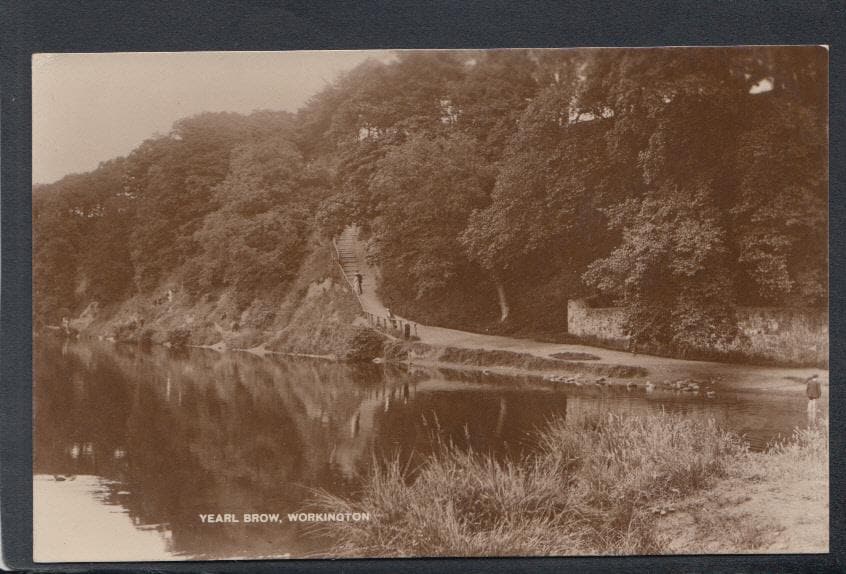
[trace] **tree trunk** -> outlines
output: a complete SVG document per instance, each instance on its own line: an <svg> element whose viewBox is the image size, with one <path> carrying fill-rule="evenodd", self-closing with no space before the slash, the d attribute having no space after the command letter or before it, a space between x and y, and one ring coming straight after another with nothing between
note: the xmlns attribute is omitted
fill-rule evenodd
<svg viewBox="0 0 846 574"><path fill-rule="evenodd" d="M501 313L500 322L504 322L509 316L509 308L504 287L502 283L494 273L493 280L497 291L498 301Z"/></svg>

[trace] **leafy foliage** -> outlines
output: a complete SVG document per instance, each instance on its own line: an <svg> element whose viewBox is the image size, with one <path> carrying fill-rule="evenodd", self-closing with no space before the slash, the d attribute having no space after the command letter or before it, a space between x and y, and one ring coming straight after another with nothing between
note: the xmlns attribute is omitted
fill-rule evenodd
<svg viewBox="0 0 846 574"><path fill-rule="evenodd" d="M607 256L591 263L584 276L585 282L613 295L628 309L628 328L636 344L669 346L680 351L719 348L737 336L732 310L737 303L820 305L827 290L825 275L825 130L820 108L809 108L780 87L781 76L794 75L798 69L765 67L771 77L757 75L761 61L777 62L780 54L762 50L753 61L745 49L708 58L696 51L673 52L652 58L653 54L630 54L609 65L617 71L606 74L621 83L632 73L654 76L652 84L639 91L610 87L608 105L628 106L614 116L615 127L608 142L617 147L648 133L648 141L639 143L638 166L644 191L610 208L610 228L622 231L622 243ZM751 87L765 79L776 86L770 92L753 95ZM626 110L647 110L642 116ZM620 124L633 126L626 131L619 130Z"/></svg>
<svg viewBox="0 0 846 574"><path fill-rule="evenodd" d="M199 293L224 286L231 287L248 296L290 281L293 277L304 253L304 245L310 221L311 187L306 183L307 175L301 155L290 142L282 138L275 137L240 146L233 151L229 174L213 191L212 200L218 208L207 215L193 237L199 253L188 263L186 279L190 290Z"/></svg>
<svg viewBox="0 0 846 574"><path fill-rule="evenodd" d="M489 184L484 165L476 153L474 142L460 134L448 138L438 137L431 139L419 135L392 150L378 164L377 171L371 181L370 188L375 213L372 221L374 254L387 274L404 278L402 289L412 298L420 298L447 287L455 276L461 273L468 262L462 256L457 237L466 224L468 214L485 198L485 188ZM395 286L384 285L396 292Z"/></svg>
<svg viewBox="0 0 846 574"><path fill-rule="evenodd" d="M148 140L126 157L104 163L96 170L33 189L35 321L54 324L94 300L107 304L180 286L193 299L229 292L242 308L270 293L288 290L316 231L326 240L356 222L369 240L369 256L381 267L380 292L394 311L423 322L544 335L564 332L566 299L596 293L625 307L632 339L637 346L670 348L679 353L725 345L735 337L736 306L822 306L827 297L827 94L825 49L812 47L760 48L519 51L405 52L390 63L368 61L327 87L298 112L208 113L178 121L169 134Z"/></svg>

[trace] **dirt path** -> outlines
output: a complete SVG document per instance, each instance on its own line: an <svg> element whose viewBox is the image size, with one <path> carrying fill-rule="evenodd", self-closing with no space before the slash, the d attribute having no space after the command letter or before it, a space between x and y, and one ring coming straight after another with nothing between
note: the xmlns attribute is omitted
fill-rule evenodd
<svg viewBox="0 0 846 574"><path fill-rule="evenodd" d="M804 392L804 386L800 381L815 373L819 375L824 388L828 386L829 374L827 370L811 368L794 368L766 367L668 358L580 345L540 342L532 340L481 334L416 323L415 329L420 341L429 345L470 349L501 350L547 357L561 352L586 353L599 357L593 364L602 363L645 367L648 372L647 378L654 381L685 379L709 379L722 378L725 384L735 390L781 394L793 394ZM349 281L354 285L353 274L359 272L363 275L362 292L358 297L364 311L383 318L388 317L388 310L375 292L380 271L366 262L364 242L358 240L358 227L348 226L336 242L341 253L341 262ZM395 315L399 319L408 323L414 321Z"/></svg>
<svg viewBox="0 0 846 574"><path fill-rule="evenodd" d="M751 453L731 470L729 476L707 490L676 504L676 512L659 518L658 531L668 542L667 553L824 553L829 551L829 511L827 466L818 460L796 458L794 454Z"/></svg>

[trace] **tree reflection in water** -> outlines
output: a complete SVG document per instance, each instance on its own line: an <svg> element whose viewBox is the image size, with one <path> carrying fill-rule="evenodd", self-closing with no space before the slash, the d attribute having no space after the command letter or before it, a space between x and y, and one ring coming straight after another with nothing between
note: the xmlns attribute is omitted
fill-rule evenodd
<svg viewBox="0 0 846 574"><path fill-rule="evenodd" d="M349 492L370 458L377 413L386 397L404 384L406 398L413 383L407 373L374 365L354 366L304 360L260 358L244 354L220 354L199 350L180 354L93 342L65 343L46 342L35 351L35 422L34 473L69 476L89 473L116 481L103 502L123 505L136 525L169 525L174 551L191 556L273 555L292 550L300 553L319 549L320 543L295 525L217 527L199 522L199 513L290 512L303 508L314 487ZM264 530L269 536L256 536L256 529Z"/></svg>
<svg viewBox="0 0 846 574"><path fill-rule="evenodd" d="M138 529L155 528L167 533L168 552L174 556L196 558L252 557L320 555L331 543L301 524L210 524L199 521L200 513L287 513L306 509L315 488L355 497L359 480L373 462L399 456L413 477L415 467L439 444L446 442L476 451L520 456L533 447L532 432L553 416L571 416L588 412L647 413L656 409L709 413L761 444L803 422L804 407L787 398L725 395L720 401L658 393L632 393L624 389L572 388L532 380L367 364L358 366L304 358L259 357L244 353L218 353L201 349L179 353L92 341L69 342L43 338L36 341L34 356L34 473L51 481L51 490L72 486L77 475L101 476L106 491L98 501L124 509Z"/></svg>

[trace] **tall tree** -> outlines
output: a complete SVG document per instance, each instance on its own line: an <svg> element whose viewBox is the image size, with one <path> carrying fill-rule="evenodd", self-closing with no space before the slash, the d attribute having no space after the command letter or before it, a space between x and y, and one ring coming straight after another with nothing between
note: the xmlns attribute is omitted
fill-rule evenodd
<svg viewBox="0 0 846 574"><path fill-rule="evenodd" d="M609 109L615 126L609 132L608 145L624 157L636 157L643 190L611 210L610 226L622 232L622 244L607 257L596 261L585 275L586 282L614 295L628 310L628 328L635 342L670 346L682 352L699 348L718 348L735 337L733 310L744 283L757 285L758 300L774 300L792 289L787 264L792 247L822 228L821 191L826 174L821 159L820 123L810 122L806 132L777 112L797 107L783 101L772 107L774 93L762 93L761 85L778 85L780 74L794 75L795 65L779 70L770 51L712 50L643 51L602 55L584 91L581 98L595 109ZM800 168L800 177L783 176L782 160ZM774 135L798 137L794 144L769 142ZM821 271L821 258L815 257L812 266ZM820 277L810 274L812 284Z"/></svg>
<svg viewBox="0 0 846 574"><path fill-rule="evenodd" d="M525 108L538 92L537 63L529 52L509 50L471 52L464 61L464 73L449 86L449 90L442 101L441 122L463 132L477 141L479 152L486 160L492 163L500 159L507 143L516 130L519 119Z"/></svg>
<svg viewBox="0 0 846 574"><path fill-rule="evenodd" d="M214 189L213 200L214 209L205 217L194 236L200 252L187 267L187 283L193 291L206 291L221 287L232 287L244 303L258 293L280 288L293 278L301 262L313 207L319 199L306 174L306 167L298 150L283 134L240 146L233 153L229 175Z"/></svg>
<svg viewBox="0 0 846 574"><path fill-rule="evenodd" d="M584 264L585 258L597 255L596 248L602 245L605 226L598 202L602 195L604 150L600 142L606 127L604 120L581 121L570 112L575 82L574 77L569 83L551 85L535 98L522 115L517 133L511 138L500 166L489 205L473 212L460 239L469 257L488 272L497 289L501 322L509 318L510 310L505 285L508 276L525 277L526 270L521 263L540 255L549 267Z"/></svg>
<svg viewBox="0 0 846 574"><path fill-rule="evenodd" d="M416 136L392 150L380 162L370 184L372 201L378 213L372 222L374 253L382 265L383 289L401 298L404 292L411 298L423 298L446 289L467 264L457 239L472 209L482 204L491 183L490 175L472 140L459 134L446 137Z"/></svg>
<svg viewBox="0 0 846 574"><path fill-rule="evenodd" d="M194 251L193 236L203 216L210 211L212 190L226 175L229 167L229 156L233 148L249 136L251 131L241 115L232 113L208 113L178 121L169 135L147 142L129 156L128 183L130 193L137 197L137 213L144 224L134 227L131 240L133 264L136 272L135 283L138 290L147 291L155 287L166 275L187 260Z"/></svg>

